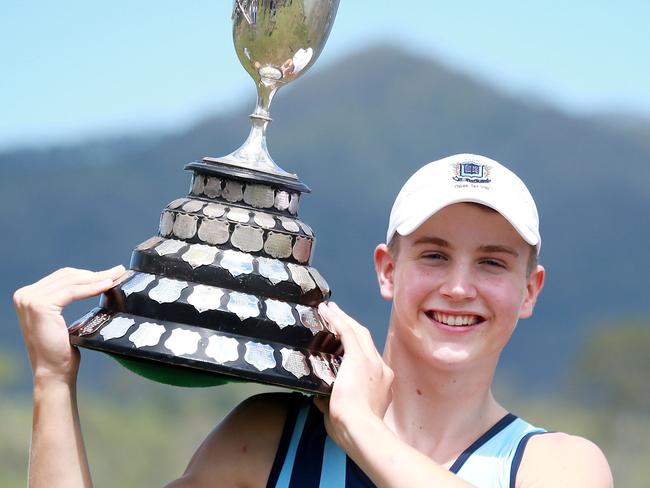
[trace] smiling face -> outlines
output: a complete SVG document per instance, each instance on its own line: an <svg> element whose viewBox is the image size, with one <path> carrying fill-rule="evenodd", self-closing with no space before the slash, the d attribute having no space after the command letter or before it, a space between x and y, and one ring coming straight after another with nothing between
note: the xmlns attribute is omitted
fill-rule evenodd
<svg viewBox="0 0 650 488"><path fill-rule="evenodd" d="M398 252L394 257L384 244L377 247L375 258L382 297L393 301L389 341L397 341L409 350L410 354L443 367L455 368L463 364L495 364L501 351L508 341L519 318L529 317L543 284L545 270L539 265L531 273L527 272L530 247L500 214L470 203L460 203L446 207L435 214L411 234L399 237Z"/></svg>

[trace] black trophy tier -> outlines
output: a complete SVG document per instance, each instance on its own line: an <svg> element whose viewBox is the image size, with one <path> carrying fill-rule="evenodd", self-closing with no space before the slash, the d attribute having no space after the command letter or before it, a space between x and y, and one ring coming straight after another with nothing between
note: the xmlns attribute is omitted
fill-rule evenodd
<svg viewBox="0 0 650 488"><path fill-rule="evenodd" d="M162 212L158 234L139 245L133 251L127 276L117 285L102 296L99 305L70 327L71 344L109 353L132 371L159 382L187 386L210 386L232 381L255 381L313 393L329 394L341 360L336 354L341 344L317 313L316 306L330 296L330 290L325 280L310 264L315 239L311 228L297 218L300 194L310 190L299 181L212 162L190 163L186 168L194 171L189 196L172 201Z"/></svg>

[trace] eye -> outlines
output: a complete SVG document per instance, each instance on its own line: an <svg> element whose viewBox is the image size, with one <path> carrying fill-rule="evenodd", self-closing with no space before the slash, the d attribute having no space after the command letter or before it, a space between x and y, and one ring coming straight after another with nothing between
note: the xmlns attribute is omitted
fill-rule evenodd
<svg viewBox="0 0 650 488"><path fill-rule="evenodd" d="M505 263L499 260L491 258L485 258L480 261L480 264L484 264L490 267L493 267L497 268L506 269L507 267Z"/></svg>
<svg viewBox="0 0 650 488"><path fill-rule="evenodd" d="M427 260L435 261L440 260L447 260L447 257L443 254L439 252L431 251L429 251L422 254L422 257Z"/></svg>

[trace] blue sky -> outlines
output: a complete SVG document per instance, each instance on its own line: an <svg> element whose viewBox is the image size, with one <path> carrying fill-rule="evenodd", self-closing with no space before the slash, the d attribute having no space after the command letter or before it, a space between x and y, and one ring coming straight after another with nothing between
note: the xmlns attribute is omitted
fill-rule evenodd
<svg viewBox="0 0 650 488"><path fill-rule="evenodd" d="M73 0L58 2L4 0L0 24L0 150L23 145L65 143L106 134L135 133L152 129L173 130L208 114L246 102L253 106L254 88L233 53L230 29L231 0L156 1L148 0L81 1ZM650 117L650 38L647 25L650 15L650 2L623 0L520 2L505 0L460 2L341 0L338 16L322 57L306 76L318 76L318 70L350 52L378 41L393 42L487 80L495 85L518 94L547 100L575 114L608 111L632 112Z"/></svg>

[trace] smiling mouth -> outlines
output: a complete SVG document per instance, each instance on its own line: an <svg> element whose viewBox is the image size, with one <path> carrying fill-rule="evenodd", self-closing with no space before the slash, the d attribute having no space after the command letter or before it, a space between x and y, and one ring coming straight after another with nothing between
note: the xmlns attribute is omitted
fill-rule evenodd
<svg viewBox="0 0 650 488"><path fill-rule="evenodd" d="M450 314L434 311L427 311L425 315L430 319L448 326L459 327L467 327L472 326L484 321L483 317L471 314L466 315L458 314Z"/></svg>

